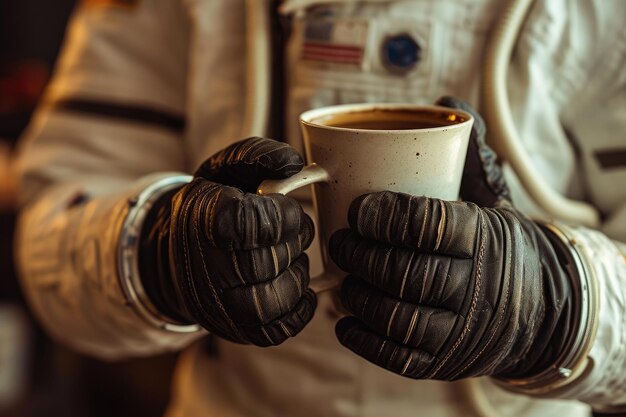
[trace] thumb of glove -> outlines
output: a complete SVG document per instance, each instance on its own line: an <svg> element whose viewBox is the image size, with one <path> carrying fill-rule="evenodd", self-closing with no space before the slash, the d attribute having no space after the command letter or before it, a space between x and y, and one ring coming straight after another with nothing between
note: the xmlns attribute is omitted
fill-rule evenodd
<svg viewBox="0 0 626 417"><path fill-rule="evenodd" d="M300 171L304 165L303 159L297 151L285 143L270 139L258 137L252 137L232 144L208 159L199 167L194 176L208 179L215 182L235 187L247 192L254 193L261 182L267 179L281 179L289 177Z"/></svg>
<svg viewBox="0 0 626 417"><path fill-rule="evenodd" d="M460 195L463 200L473 202L482 207L496 207L502 199L510 201L509 189L505 181L501 167L497 162L497 154L485 143L486 129L484 121L478 112L467 103L454 97L445 96L438 99L436 105L462 110L471 114L474 118L461 185Z"/></svg>

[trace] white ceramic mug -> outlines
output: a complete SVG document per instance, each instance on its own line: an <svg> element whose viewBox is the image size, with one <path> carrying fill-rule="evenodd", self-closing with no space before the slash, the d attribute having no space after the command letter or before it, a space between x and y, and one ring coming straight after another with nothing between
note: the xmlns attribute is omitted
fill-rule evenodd
<svg viewBox="0 0 626 417"><path fill-rule="evenodd" d="M412 104L350 104L320 108L304 112L300 117L308 165L302 171L287 179L264 181L258 188L258 194L280 193L284 194L307 185L314 184L314 203L318 221L318 231L322 248L324 274L311 280L311 287L316 293L335 288L345 274L339 270L328 255L328 241L335 231L348 227L347 217L350 204L357 197L370 192L388 190L449 200L458 199L461 180L473 119L471 115L459 110L435 106L420 106ZM444 118L449 125L415 129L385 130L339 127L323 124L340 115L369 112L391 115L395 112L415 112L415 116L432 113L433 118Z"/></svg>

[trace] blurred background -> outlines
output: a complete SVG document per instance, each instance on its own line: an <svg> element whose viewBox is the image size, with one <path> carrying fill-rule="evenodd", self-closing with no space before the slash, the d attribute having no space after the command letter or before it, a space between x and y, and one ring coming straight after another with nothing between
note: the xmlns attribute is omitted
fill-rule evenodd
<svg viewBox="0 0 626 417"><path fill-rule="evenodd" d="M0 0L0 417L48 417L55 416L72 417L131 416L152 417L161 416L169 399L170 378L177 357L173 354L122 362L108 363L79 355L50 340L32 317L21 294L12 258L12 241L15 228L17 191L11 166L16 143L27 124L53 70L56 57L63 40L65 27L76 0Z"/></svg>
<svg viewBox="0 0 626 417"><path fill-rule="evenodd" d="M78 355L51 341L37 325L27 309L16 278L12 257L12 242L16 216L16 192L15 179L11 169L12 155L16 142L25 127L53 70L56 57L64 36L65 26L74 6L75 0L0 0L0 417L18 416L33 417L62 416L66 417L135 416L161 416L169 397L169 382L176 356L169 355L117 363L106 363Z"/></svg>

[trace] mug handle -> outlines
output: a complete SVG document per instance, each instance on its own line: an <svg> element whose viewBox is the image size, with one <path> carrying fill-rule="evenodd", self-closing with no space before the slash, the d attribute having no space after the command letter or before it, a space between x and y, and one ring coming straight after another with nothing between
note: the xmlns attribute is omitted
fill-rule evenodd
<svg viewBox="0 0 626 417"><path fill-rule="evenodd" d="M257 190L257 195L265 195L273 193L287 194L288 193L299 188L319 182L327 182L329 179L329 175L323 168L316 164L313 163L303 168L301 171L288 178L277 180L264 180L259 186Z"/></svg>
<svg viewBox="0 0 626 417"><path fill-rule="evenodd" d="M328 182L330 178L329 174L323 168L313 163L303 168L301 171L288 178L277 180L266 180L261 183L257 190L257 195L265 195L275 193L286 194L301 187L320 182ZM310 287L315 293L319 293L336 289L337 285L337 280L336 276L327 273L324 273L311 279L310 283Z"/></svg>

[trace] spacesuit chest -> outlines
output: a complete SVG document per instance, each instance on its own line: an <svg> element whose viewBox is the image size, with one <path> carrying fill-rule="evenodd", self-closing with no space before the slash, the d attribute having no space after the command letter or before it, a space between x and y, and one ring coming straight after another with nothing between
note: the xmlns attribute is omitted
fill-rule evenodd
<svg viewBox="0 0 626 417"><path fill-rule="evenodd" d="M277 90L283 98L273 101L272 112L281 114L283 139L302 152L298 117L304 110L335 104L362 102L396 102L431 103L443 95L453 95L478 106L485 50L489 34L502 11L502 3L494 0L367 0L285 0L279 7L280 18L286 22L283 75L274 79L283 85ZM620 39L593 44L594 34L587 31L582 17L594 16L593 10L580 10L577 20L572 17L566 1L536 2L528 17L514 53L509 74L511 108L518 133L537 170L549 185L560 193L591 201L606 214L619 209L625 199L622 193L604 186L606 178L615 183L624 176L624 169L615 165L616 151L623 150L624 135L616 135L623 123L618 104L624 102L624 94L613 94L615 104L597 107L599 90L620 77ZM250 96L247 85L246 3L242 0L221 1L185 0L193 17L192 68L188 100L191 166L195 166L208 156L243 136L246 103ZM588 55L596 52L605 64L590 72ZM577 155L565 130L571 131L581 153ZM594 73L594 84L585 83L587 73ZM522 197L515 204L525 206ZM570 43L573 35L577 37L575 44ZM600 160L598 154L609 155Z"/></svg>
<svg viewBox="0 0 626 417"><path fill-rule="evenodd" d="M369 1L365 2L343 1L330 3L319 1L286 1L281 10L291 18L291 30L286 52L287 117L286 121L289 140L295 146L300 142L297 120L300 113L308 109L327 105L360 102L394 102L433 103L440 95L451 94L473 102L477 101L481 60L486 37L497 9L492 1L462 1L429 2L419 1Z"/></svg>

